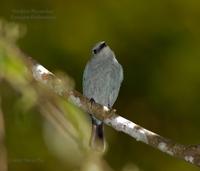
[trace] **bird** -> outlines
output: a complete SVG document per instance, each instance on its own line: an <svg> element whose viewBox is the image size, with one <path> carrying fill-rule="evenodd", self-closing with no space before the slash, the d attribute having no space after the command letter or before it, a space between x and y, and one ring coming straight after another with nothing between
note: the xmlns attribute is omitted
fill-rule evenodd
<svg viewBox="0 0 200 171"><path fill-rule="evenodd" d="M106 43L105 41L101 41L96 44L92 49L92 53L91 58L87 63L84 70L83 75L83 95L90 99L90 100L100 104L107 107L111 109L115 102L118 96L121 84L123 80L123 69L117 60L114 53L111 49ZM89 114L91 118L92 124L92 128L90 140L90 144L91 148L97 151L105 151L105 146L104 132L103 121L97 119L91 114Z"/></svg>

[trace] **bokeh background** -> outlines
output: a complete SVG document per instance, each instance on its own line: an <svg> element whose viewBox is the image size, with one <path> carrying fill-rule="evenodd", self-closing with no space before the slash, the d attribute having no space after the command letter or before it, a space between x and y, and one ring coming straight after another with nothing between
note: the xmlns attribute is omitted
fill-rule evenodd
<svg viewBox="0 0 200 171"><path fill-rule="evenodd" d="M31 56L47 68L66 79L70 86L75 86L77 90L82 91L82 75L86 62L90 59L92 46L99 41L105 40L114 51L118 60L124 68L124 81L115 107L121 115L146 128L183 144L200 144L199 132L200 128L200 44L200 1L196 0L169 1L165 0L139 1L125 0L121 1L109 0L64 1L60 0L54 1L46 0L40 1L36 0L28 1L1 0L0 5L1 28L0 47L0 87L1 105L5 127L5 141L7 152L8 171L45 171L84 170L149 171L197 171L198 168L185 162L162 153L106 126L105 130L108 147L106 154L102 157L92 153L87 145L90 133L90 121L86 114L80 111L70 104L29 79L22 62L17 56L21 56L9 45L14 44L25 53ZM53 123L61 113L59 122ZM63 122L63 115L67 119Z"/></svg>

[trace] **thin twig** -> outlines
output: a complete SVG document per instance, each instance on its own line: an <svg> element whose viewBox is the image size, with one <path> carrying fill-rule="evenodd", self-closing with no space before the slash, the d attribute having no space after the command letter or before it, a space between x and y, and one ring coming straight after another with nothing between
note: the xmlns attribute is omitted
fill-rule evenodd
<svg viewBox="0 0 200 171"><path fill-rule="evenodd" d="M186 161L200 167L200 145L183 145L175 142L169 139L163 137L144 128L124 118L116 113L116 110L111 110L106 107L96 103L91 103L89 99L85 97L80 93L75 90L70 91L65 89L64 85L62 84L62 80L59 80L56 76L41 65L36 62L31 58L28 58L29 68L32 72L33 76L36 80L52 89L54 92L72 102L72 103L86 112L92 114L99 119L103 120L105 124L109 125L118 131L124 132L137 140L149 145L167 154L172 156L177 157Z"/></svg>

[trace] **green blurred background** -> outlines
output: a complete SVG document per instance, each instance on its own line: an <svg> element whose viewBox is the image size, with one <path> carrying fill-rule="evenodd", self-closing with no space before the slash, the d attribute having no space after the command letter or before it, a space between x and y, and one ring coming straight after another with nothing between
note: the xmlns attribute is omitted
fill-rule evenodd
<svg viewBox="0 0 200 171"><path fill-rule="evenodd" d="M196 144L200 143L199 131L200 127L200 28L200 1L196 0L169 1L165 0L139 1L125 0L121 1L109 0L96 1L92 0L82 1L50 1L45 0L41 1L36 0L28 1L0 0L0 17L4 20L20 24L26 33L23 37L17 41L17 45L27 54L34 58L51 71L61 71L66 73L73 79L77 90L82 91L82 75L86 62L90 59L92 46L99 41L105 40L114 51L118 60L124 68L124 81L115 107L121 115L146 128L183 144ZM6 81L0 81L0 92L2 103L2 109L4 114L6 131L6 142L8 157L8 166L10 171L30 171L35 170L39 171L70 170L106 170L129 171L197 171L198 168L178 159L173 158L158 151L106 126L105 130L108 148L104 157L95 162L100 164L93 166L90 158L83 153L78 157L79 152L74 152L72 147L64 150L69 144L65 144L61 137L56 137L57 133L44 119L35 107L29 107L25 111L23 108L28 105L29 97L29 88L26 92L26 103L19 101L21 94ZM78 111L81 117L77 123L84 122L84 126L88 132L82 135L82 139L90 134L90 122L86 115ZM89 169L84 163L90 163ZM55 141L56 145L49 145ZM73 113L77 110L72 107ZM105 165L106 169L101 168Z"/></svg>

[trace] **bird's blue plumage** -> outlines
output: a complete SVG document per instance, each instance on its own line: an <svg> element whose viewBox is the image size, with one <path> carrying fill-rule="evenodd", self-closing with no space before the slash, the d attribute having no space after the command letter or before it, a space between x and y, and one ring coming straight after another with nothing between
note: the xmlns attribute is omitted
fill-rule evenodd
<svg viewBox="0 0 200 171"><path fill-rule="evenodd" d="M120 89L121 83L123 79L123 70L121 66L116 59L114 54L112 50L106 45L106 46L101 43L105 43L106 42L101 42L98 44L94 46L93 51L97 52L95 54L94 52L90 61L87 64L84 71L83 78L83 95L91 99L94 99L94 101L100 104L111 108L116 100ZM94 121L96 125L99 125L103 123L93 117L93 121ZM99 49L96 51L94 50Z"/></svg>

